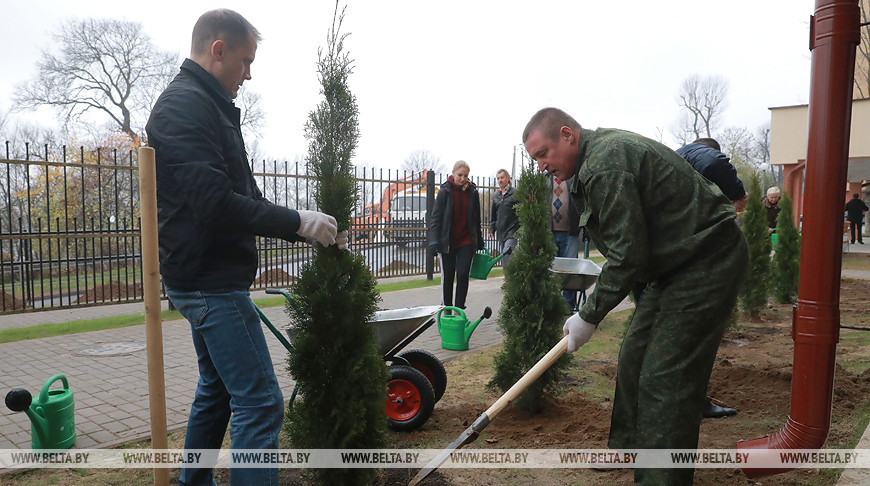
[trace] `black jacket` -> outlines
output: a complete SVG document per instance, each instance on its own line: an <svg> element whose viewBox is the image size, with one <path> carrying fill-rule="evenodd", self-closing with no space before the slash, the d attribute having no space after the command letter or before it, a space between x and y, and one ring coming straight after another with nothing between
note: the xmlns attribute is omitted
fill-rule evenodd
<svg viewBox="0 0 870 486"><path fill-rule="evenodd" d="M301 240L296 234L301 221L297 212L266 201L257 187L248 162L240 127L240 112L215 78L192 60L186 58L179 73L157 100L146 127L149 145L155 149L157 180L158 225L161 274L167 285L177 290L248 290L259 267L254 235L280 238L292 241Z"/></svg>
<svg viewBox="0 0 870 486"><path fill-rule="evenodd" d="M449 245L453 208L453 195L454 186L451 181L447 181L442 184L437 195L431 218L428 223L428 229L427 238L429 246L437 246L438 252L449 253L451 249ZM481 227L481 213L479 195L476 187L473 183L469 182L468 226L468 230L474 246L476 240L476 251L485 248Z"/></svg>
<svg viewBox="0 0 870 486"><path fill-rule="evenodd" d="M680 148L675 151L691 164L693 168L707 179L716 184L729 200L736 201L744 197L746 193L743 183L738 177L735 167L730 162L730 158L720 151L699 143L691 143Z"/></svg>
<svg viewBox="0 0 870 486"><path fill-rule="evenodd" d="M847 220L851 222L861 222L863 217L863 212L868 211L867 205L859 198L854 198L845 204L845 211L847 214Z"/></svg>
<svg viewBox="0 0 870 486"><path fill-rule="evenodd" d="M507 239L514 238L520 224L516 212L515 188L512 186L508 186L507 190L503 192L499 189L492 193L492 204L490 226L490 232L495 234L500 242L505 242Z"/></svg>

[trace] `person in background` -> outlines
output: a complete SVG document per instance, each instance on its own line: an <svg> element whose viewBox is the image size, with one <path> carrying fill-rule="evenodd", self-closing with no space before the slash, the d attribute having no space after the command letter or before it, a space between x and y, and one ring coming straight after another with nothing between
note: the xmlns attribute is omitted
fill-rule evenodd
<svg viewBox="0 0 870 486"><path fill-rule="evenodd" d="M620 349L608 447L615 450L650 449L696 449L706 392L715 356L747 269L749 247L735 222L736 211L726 196L672 150L658 142L627 131L611 129L584 130L574 118L558 108L546 108L535 113L521 135L527 152L540 168L563 180L574 177L570 192L577 205L580 222L606 260L592 292L577 313L568 318L563 329L568 338L567 352L574 352L589 341L601 320L628 295L637 281L648 283L633 315ZM692 485L694 471L690 468L635 468L634 479L637 484Z"/></svg>
<svg viewBox="0 0 870 486"><path fill-rule="evenodd" d="M864 213L868 211L867 205L860 199L860 194L854 193L852 198L845 206L846 218L850 224L850 240L853 245L856 241L856 237L859 244L863 244L862 229L862 221Z"/></svg>
<svg viewBox="0 0 870 486"><path fill-rule="evenodd" d="M700 138L676 150L693 168L707 179L716 184L723 193L732 202L738 214L742 212L749 198L734 166L730 163L730 159L721 151L719 143L714 138ZM708 397L703 413L704 418L716 418L735 415L739 412L734 408L721 406L713 402L712 398ZM639 300L643 288L635 289L635 302Z"/></svg>
<svg viewBox="0 0 870 486"><path fill-rule="evenodd" d="M233 449L276 450L284 412L283 396L276 377L258 313L248 291L259 266L255 236L282 238L289 241L313 240L322 245L338 244L346 248L346 232L337 235L335 218L319 212L288 209L268 202L258 189L249 166L240 128L240 111L232 104L242 84L250 78L260 34L245 18L232 10L220 9L203 13L193 28L190 58L182 62L180 72L160 95L146 125L149 145L155 149L156 165L160 270L168 298L189 322L200 375L190 411L184 445L185 450L220 449L229 423ZM278 485L278 468L230 468L231 484ZM212 468L199 466L182 468L179 485L214 485Z"/></svg>
<svg viewBox="0 0 870 486"><path fill-rule="evenodd" d="M512 250L516 243L516 233L519 228L519 220L514 206L518 203L514 197L515 189L511 184L511 175L504 169L500 169L497 173L496 178L499 187L492 196L492 206L490 218L489 236L497 236L500 252L504 255L501 260L502 266L507 267Z"/></svg>
<svg viewBox="0 0 870 486"><path fill-rule="evenodd" d="M699 138L692 143L679 148L676 152L689 162L695 170L709 180L715 183L735 207L737 213L741 213L745 207L749 197L742 182L738 177L736 169L730 162L729 157L722 153L719 143L713 138Z"/></svg>
<svg viewBox="0 0 870 486"><path fill-rule="evenodd" d="M766 195L762 201L765 208L766 208L767 222L768 220L769 233L775 232L777 224L778 215L781 209L778 205L781 194L779 188L775 187L772 187L767 190Z"/></svg>
<svg viewBox="0 0 870 486"><path fill-rule="evenodd" d="M454 165L451 176L443 183L437 195L431 218L429 222L427 238L430 254L439 255L442 278L442 305L465 309L471 267L475 251L485 248L481 228L481 213L479 195L476 186L469 179L470 166L463 160L459 160ZM455 299L453 292L454 277L456 282Z"/></svg>
<svg viewBox="0 0 870 486"><path fill-rule="evenodd" d="M547 176L551 190L550 197L550 210L551 216L549 224L557 250L557 257L577 258L580 250L580 239L581 229L579 223L579 215L574 200L570 196L569 188L573 185L573 174L566 180L560 179L549 172ZM563 290L562 295L572 312L577 306L578 291L574 290Z"/></svg>

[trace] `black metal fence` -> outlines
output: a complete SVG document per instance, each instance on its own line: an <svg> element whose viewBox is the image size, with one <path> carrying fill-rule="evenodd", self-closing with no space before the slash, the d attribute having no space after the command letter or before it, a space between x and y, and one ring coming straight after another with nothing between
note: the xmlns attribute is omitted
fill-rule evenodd
<svg viewBox="0 0 870 486"><path fill-rule="evenodd" d="M28 145L15 155L7 141L5 159L0 159L0 220L0 314L139 301L143 299L137 162L135 149L60 150L52 153L47 146L36 152ZM350 229L351 250L363 254L376 278L422 275L427 272L426 231L427 194L439 186L449 174L415 174L397 170L365 169L356 174L360 198ZM313 209L314 186L302 163L263 162L251 164L258 184L268 200L293 208ZM258 238L260 269L251 289L289 286L313 252L310 245L269 238ZM488 226L492 191L496 188L495 177L471 177L481 194L483 224ZM495 242L488 238L488 247L495 248Z"/></svg>

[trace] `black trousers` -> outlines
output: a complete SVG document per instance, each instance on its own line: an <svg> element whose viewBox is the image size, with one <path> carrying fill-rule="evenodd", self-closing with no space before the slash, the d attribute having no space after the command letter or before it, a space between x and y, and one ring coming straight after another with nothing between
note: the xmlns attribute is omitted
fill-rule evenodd
<svg viewBox="0 0 870 486"><path fill-rule="evenodd" d="M862 233L862 228L863 224L860 220L858 221L849 221L850 225L850 229L851 237L850 239L851 243L855 243L857 235L857 242L863 242Z"/></svg>
<svg viewBox="0 0 870 486"><path fill-rule="evenodd" d="M474 254L474 246L470 244L451 249L450 253L441 253L440 260L442 279L442 304L446 306L454 306L464 309L469 285L470 271ZM455 301L453 297L453 290L454 278L456 282Z"/></svg>

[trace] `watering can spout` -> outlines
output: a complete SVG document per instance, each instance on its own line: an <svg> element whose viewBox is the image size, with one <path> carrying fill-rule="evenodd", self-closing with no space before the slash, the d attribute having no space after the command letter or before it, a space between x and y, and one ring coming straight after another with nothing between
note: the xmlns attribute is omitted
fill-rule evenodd
<svg viewBox="0 0 870 486"><path fill-rule="evenodd" d="M32 432L37 436L39 443L48 443L48 423L44 416L39 413L43 410L31 406L33 398L30 392L23 388L15 388L8 393L5 398L5 403L8 408L15 412L24 412L30 420Z"/></svg>
<svg viewBox="0 0 870 486"><path fill-rule="evenodd" d="M51 443L49 437L50 430L49 429L49 423L45 417L39 414L41 410L35 410L28 408L25 412L31 422L32 430L37 435L40 444L47 444Z"/></svg>
<svg viewBox="0 0 870 486"><path fill-rule="evenodd" d="M492 314L492 309L488 306L486 306L483 315L479 319L473 323L469 324L465 329L465 341L469 342L472 334L476 328L481 322L484 319L488 319Z"/></svg>
<svg viewBox="0 0 870 486"><path fill-rule="evenodd" d="M25 412L31 422L32 444L32 449L67 449L73 446L76 438L74 414L74 400L73 393L69 388L68 381L64 375L60 374L54 376L44 384L41 392L35 401L28 390L21 388L12 389L5 397L5 404L11 410L17 412ZM50 386L56 381L61 381L64 388L50 390Z"/></svg>

